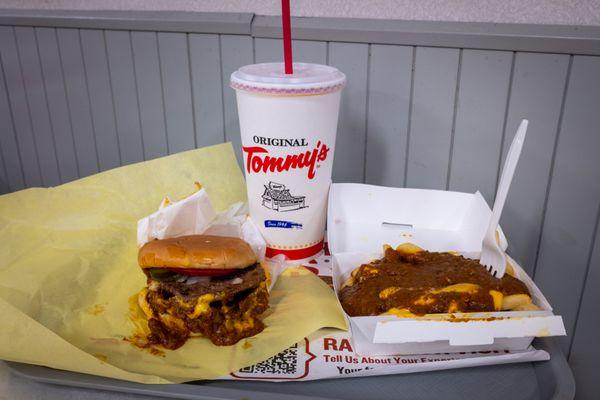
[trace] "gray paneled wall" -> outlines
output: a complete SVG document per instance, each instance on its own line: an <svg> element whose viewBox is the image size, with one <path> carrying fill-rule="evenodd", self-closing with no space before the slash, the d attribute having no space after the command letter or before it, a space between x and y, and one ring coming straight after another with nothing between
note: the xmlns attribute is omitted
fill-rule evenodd
<svg viewBox="0 0 600 400"><path fill-rule="evenodd" d="M560 341L576 372L580 398L591 398L600 387L594 376L600 351L595 338L600 325L600 245L597 237L600 201L600 30L550 26L545 37L541 27L492 27L486 36L481 25L455 24L443 35L444 23L417 25L386 21L379 32L377 21L297 19L294 47L296 60L332 64L348 74L348 84L343 94L334 168L334 180L471 192L479 189L490 203L493 199L501 164L520 119L529 118L530 129L502 221L510 243L510 252L534 277L565 321L569 336ZM0 17L0 193L36 186L53 186L117 166L230 140L241 158L238 119L234 91L229 88L229 74L243 64L281 60L281 45L273 18L223 15L197 15L197 25L191 16L139 17L128 21L112 17L82 20L72 15L62 19L45 16L21 17L9 13Z"/></svg>

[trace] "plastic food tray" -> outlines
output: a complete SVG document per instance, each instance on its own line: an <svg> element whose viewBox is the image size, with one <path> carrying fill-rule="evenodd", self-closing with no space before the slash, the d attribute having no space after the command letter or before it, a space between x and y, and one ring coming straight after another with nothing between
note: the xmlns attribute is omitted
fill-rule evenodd
<svg viewBox="0 0 600 400"><path fill-rule="evenodd" d="M197 381L184 384L164 385L146 385L25 364L6 362L14 373L38 382L171 398L184 399L258 399L263 400L344 399L459 399L573 399L575 394L574 378L564 356L553 338L535 340L534 345L549 352L551 357L550 361L501 365L399 375L321 380L317 381L272 383L251 381Z"/></svg>

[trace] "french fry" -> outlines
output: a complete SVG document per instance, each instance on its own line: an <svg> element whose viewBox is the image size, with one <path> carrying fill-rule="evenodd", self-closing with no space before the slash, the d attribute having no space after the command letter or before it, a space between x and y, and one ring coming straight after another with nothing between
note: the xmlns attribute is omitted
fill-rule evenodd
<svg viewBox="0 0 600 400"><path fill-rule="evenodd" d="M403 254L415 254L423 251L423 249L418 246L411 243L404 243L402 244L401 244L396 247L396 251L397 251Z"/></svg>

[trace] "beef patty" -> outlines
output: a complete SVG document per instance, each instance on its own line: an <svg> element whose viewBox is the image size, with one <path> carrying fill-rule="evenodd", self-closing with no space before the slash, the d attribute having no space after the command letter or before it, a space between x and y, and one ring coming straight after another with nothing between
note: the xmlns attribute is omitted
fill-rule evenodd
<svg viewBox="0 0 600 400"><path fill-rule="evenodd" d="M237 271L229 275L218 277L187 277L187 281L180 281L176 278L157 281L148 277L148 286L153 285L152 281L157 282L160 291L164 292L165 296L177 296L186 299L197 297L210 293L221 293L221 297L225 298L229 298L240 292L257 287L259 283L265 280L265 275L264 270L258 263L248 267Z"/></svg>
<svg viewBox="0 0 600 400"><path fill-rule="evenodd" d="M140 301L145 302L149 305L148 325L151 332L148 339L151 344L158 344L169 349L175 349L183 345L193 333L209 338L215 345L233 345L243 338L255 335L264 329L264 325L258 316L268 309L269 294L267 289L265 272L259 263L224 277L189 277L184 283L176 278L160 281L149 278L147 290Z"/></svg>

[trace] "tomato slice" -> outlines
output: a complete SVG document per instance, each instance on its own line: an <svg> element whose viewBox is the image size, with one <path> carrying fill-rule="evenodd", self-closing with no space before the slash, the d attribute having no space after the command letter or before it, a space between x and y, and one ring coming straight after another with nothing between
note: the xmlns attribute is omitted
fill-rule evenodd
<svg viewBox="0 0 600 400"><path fill-rule="evenodd" d="M166 268L170 271L179 274L183 275L196 276L202 276L217 277L222 276L229 275L237 271L234 269L212 269L182 268Z"/></svg>

